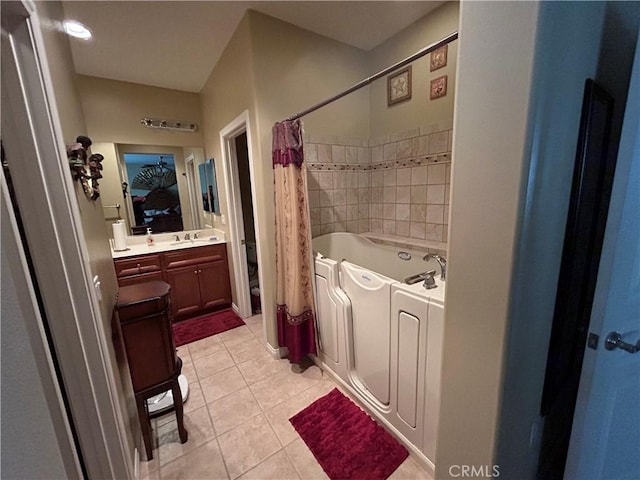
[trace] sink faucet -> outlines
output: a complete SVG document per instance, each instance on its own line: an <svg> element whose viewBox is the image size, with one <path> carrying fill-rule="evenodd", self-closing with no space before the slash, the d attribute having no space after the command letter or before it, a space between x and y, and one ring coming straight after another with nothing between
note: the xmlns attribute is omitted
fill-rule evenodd
<svg viewBox="0 0 640 480"><path fill-rule="evenodd" d="M184 240L190 240L190 234L188 233L186 233L184 237Z"/></svg>
<svg viewBox="0 0 640 480"><path fill-rule="evenodd" d="M438 263L441 269L441 280L445 280L446 278L446 266L447 262L445 257L435 254L429 253L423 257L423 261L427 261L431 259L435 259Z"/></svg>

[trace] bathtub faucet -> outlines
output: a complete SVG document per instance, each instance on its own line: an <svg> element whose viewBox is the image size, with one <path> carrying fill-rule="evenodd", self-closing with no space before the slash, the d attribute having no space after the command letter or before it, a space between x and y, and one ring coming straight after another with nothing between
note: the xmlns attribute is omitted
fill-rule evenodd
<svg viewBox="0 0 640 480"><path fill-rule="evenodd" d="M423 257L423 260L426 261L433 259L437 261L441 269L441 280L445 280L446 278L446 266L447 262L445 257L435 254L429 253Z"/></svg>

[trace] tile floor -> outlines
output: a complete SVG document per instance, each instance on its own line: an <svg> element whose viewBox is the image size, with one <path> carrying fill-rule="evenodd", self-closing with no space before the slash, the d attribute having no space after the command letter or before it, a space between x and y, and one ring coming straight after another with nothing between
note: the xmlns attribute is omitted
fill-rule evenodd
<svg viewBox="0 0 640 480"><path fill-rule="evenodd" d="M317 367L311 367L301 374L292 373L288 360L275 360L264 347L261 316L257 315L246 320L247 325L180 347L177 354L183 359L183 372L189 380L190 394L184 406L186 427L189 433L189 441L183 445L179 442L174 412L152 420L153 437L155 445L154 458L149 462L141 462L141 479L278 479L328 479L326 475L287 419L335 387L335 383ZM431 479L413 458L408 458L392 475L391 479Z"/></svg>

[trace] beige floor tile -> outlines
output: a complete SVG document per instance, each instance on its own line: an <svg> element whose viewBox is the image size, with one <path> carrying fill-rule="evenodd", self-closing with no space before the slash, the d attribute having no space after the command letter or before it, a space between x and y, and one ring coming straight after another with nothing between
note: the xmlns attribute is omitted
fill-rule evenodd
<svg viewBox="0 0 640 480"><path fill-rule="evenodd" d="M331 391L338 386L331 380L326 378L326 380L315 385L308 389L303 392L307 398L310 404L311 403L322 397L326 395Z"/></svg>
<svg viewBox="0 0 640 480"><path fill-rule="evenodd" d="M189 381L189 393L188 397L186 401L183 405L183 410L185 413L193 411L201 407L207 405L205 401L200 384L195 378L192 380L187 377Z"/></svg>
<svg viewBox="0 0 640 480"><path fill-rule="evenodd" d="M140 480L160 480L160 469L159 471L158 469L151 472L147 472L144 476L141 472L140 476Z"/></svg>
<svg viewBox="0 0 640 480"><path fill-rule="evenodd" d="M225 349L206 356L194 359L193 363L199 379L203 379L228 368L234 365L233 359Z"/></svg>
<svg viewBox="0 0 640 480"><path fill-rule="evenodd" d="M184 414L184 425L188 433L188 441L182 445L180 442L177 427L177 423L175 421L167 423L157 429L158 455L161 467L162 466L194 449L212 439L216 437L210 420L208 411L205 406L200 409Z"/></svg>
<svg viewBox="0 0 640 480"><path fill-rule="evenodd" d="M244 320L245 322L256 338L260 339L264 339L264 333L263 320L261 315L257 315Z"/></svg>
<svg viewBox="0 0 640 480"><path fill-rule="evenodd" d="M197 381L198 379L194 365L191 361L190 363L183 363L182 369L181 373L186 377L189 382Z"/></svg>
<svg viewBox="0 0 640 480"><path fill-rule="evenodd" d="M302 392L300 384L292 380L290 374L282 371L277 374L251 385L250 388L262 409L266 410Z"/></svg>
<svg viewBox="0 0 640 480"><path fill-rule="evenodd" d="M262 359L266 360L272 358L265 348L262 343L255 338L252 338L244 342L229 347L228 350L236 364L238 364L255 359Z"/></svg>
<svg viewBox="0 0 640 480"><path fill-rule="evenodd" d="M305 390L322 384L328 377L320 368L314 365L308 368L302 373L294 373L289 370L291 377L295 382L299 383L301 387Z"/></svg>
<svg viewBox="0 0 640 480"><path fill-rule="evenodd" d="M278 440L263 414L260 414L250 419L234 429L222 435L218 438L224 459L231 478L235 478L257 465L280 449Z"/></svg>
<svg viewBox="0 0 640 480"><path fill-rule="evenodd" d="M433 480L433 477L426 472L415 460L409 457L387 478L394 480Z"/></svg>
<svg viewBox="0 0 640 480"><path fill-rule="evenodd" d="M154 458L150 461L145 461L141 459L140 464L140 479L150 478L149 479L155 478L159 478L159 463L158 456L154 453ZM144 452L142 454L144 457Z"/></svg>
<svg viewBox="0 0 640 480"><path fill-rule="evenodd" d="M200 384L206 403L210 403L229 394L246 387L247 384L241 374L237 367L234 366L217 373L200 381Z"/></svg>
<svg viewBox="0 0 640 480"><path fill-rule="evenodd" d="M252 384L283 371L280 362L268 356L265 357L256 357L242 363L238 364L238 367L248 384Z"/></svg>
<svg viewBox="0 0 640 480"><path fill-rule="evenodd" d="M328 477L302 439L298 439L290 444L284 449L299 475L302 480L313 480L328 479Z"/></svg>
<svg viewBox="0 0 640 480"><path fill-rule="evenodd" d="M299 436L289 421L291 417L308 406L309 402L303 392L281 403L270 409L265 411L266 416L282 445L285 446L300 437Z"/></svg>
<svg viewBox="0 0 640 480"><path fill-rule="evenodd" d="M245 325L243 325L221 333L217 335L221 340L227 348L242 342L249 340L254 337L252 331Z"/></svg>
<svg viewBox="0 0 640 480"><path fill-rule="evenodd" d="M276 453L258 465L241 476L238 480L296 480L300 478L283 449Z"/></svg>
<svg viewBox="0 0 640 480"><path fill-rule="evenodd" d="M185 479L201 480L228 479L226 469L216 440L211 440L171 462L161 467L160 473L163 480L168 479Z"/></svg>
<svg viewBox="0 0 640 480"><path fill-rule="evenodd" d="M224 350L224 345L218 335L214 335L191 343L187 345L189 353L193 362L194 359L206 356L219 351Z"/></svg>
<svg viewBox="0 0 640 480"><path fill-rule="evenodd" d="M261 413L261 410L249 388L243 388L209 404L208 407L215 431L218 436L236 427L250 418Z"/></svg>
<svg viewBox="0 0 640 480"><path fill-rule="evenodd" d="M182 359L184 365L192 362L192 359L188 349L188 345L184 345L182 346L181 346L176 349L177 355L179 357Z"/></svg>

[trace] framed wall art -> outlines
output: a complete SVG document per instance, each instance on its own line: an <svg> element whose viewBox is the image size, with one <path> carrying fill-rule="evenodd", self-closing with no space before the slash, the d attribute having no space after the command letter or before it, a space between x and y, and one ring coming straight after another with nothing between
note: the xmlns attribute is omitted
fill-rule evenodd
<svg viewBox="0 0 640 480"><path fill-rule="evenodd" d="M444 75L435 79L430 82L430 99L432 100L446 96L447 90L447 75Z"/></svg>
<svg viewBox="0 0 640 480"><path fill-rule="evenodd" d="M387 77L387 96L388 106L411 99L411 93L412 95L411 84L412 80L411 71L411 66L409 66Z"/></svg>
<svg viewBox="0 0 640 480"><path fill-rule="evenodd" d="M439 69L447 65L447 59L448 45L445 45L431 52L430 57L430 71L434 71Z"/></svg>

